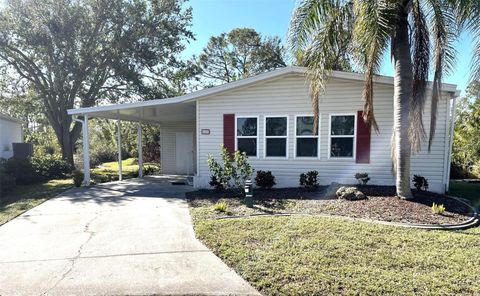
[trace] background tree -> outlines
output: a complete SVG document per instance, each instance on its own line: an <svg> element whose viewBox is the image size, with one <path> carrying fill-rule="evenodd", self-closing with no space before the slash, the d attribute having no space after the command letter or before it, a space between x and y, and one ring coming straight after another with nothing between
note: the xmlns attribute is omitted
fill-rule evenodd
<svg viewBox="0 0 480 296"><path fill-rule="evenodd" d="M218 36L211 37L207 45L198 58L198 65L201 71L201 75L208 79L207 86L226 83L285 66L284 57L284 50L278 37L263 37L253 29L247 28L237 28L227 33L223 33Z"/></svg>
<svg viewBox="0 0 480 296"><path fill-rule="evenodd" d="M426 136L422 118L426 99L427 82L432 60L434 73L431 100L431 115L428 148L430 150L435 131L437 109L443 75L451 70L454 64L456 52L452 45L460 30L465 29L470 31L476 40L477 45L480 45L480 2L476 0L360 0L343 1L333 0L304 0L299 2L291 21L289 36L292 51L296 53L303 50L309 43L312 47L307 51L311 82L311 93L316 121L318 123L318 100L326 81L328 74L332 69L332 56L338 47L337 38L333 38L337 28L342 28L341 32L351 35L351 45L347 48L353 56L359 69L365 73L365 81L363 94L364 104L364 120L370 126L379 131L374 115L373 102L373 75L379 71L383 55L389 50L394 63L394 108L393 112L392 157L396 182L397 195L402 198L412 198L410 187L410 163L411 153L421 150L421 142ZM480 76L480 52L477 47L474 57L474 71L471 76Z"/></svg>
<svg viewBox="0 0 480 296"><path fill-rule="evenodd" d="M480 178L480 91L480 81L474 81L468 87L465 96L459 102L457 106L457 112L453 147L452 158L452 176L455 178Z"/></svg>
<svg viewBox="0 0 480 296"><path fill-rule="evenodd" d="M72 118L67 114L67 110L75 106L90 107L103 100L117 101L119 97L137 101L142 97L166 97L158 91L164 89L169 85L169 76L177 74L171 69L181 69L186 65L178 59L178 55L184 48L184 41L194 37L189 30L192 10L184 8L183 1L171 0L139 0L135 1L121 0L8 0L0 13L0 57L9 72L15 73L17 85L23 84L27 88L32 89L41 102L45 115L52 127L60 144L63 158L73 164L73 148L82 127L77 123L72 124Z"/></svg>

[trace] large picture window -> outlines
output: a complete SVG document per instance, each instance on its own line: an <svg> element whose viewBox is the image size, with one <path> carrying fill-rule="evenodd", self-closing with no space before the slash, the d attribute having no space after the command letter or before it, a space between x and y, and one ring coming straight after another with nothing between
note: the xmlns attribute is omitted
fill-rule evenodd
<svg viewBox="0 0 480 296"><path fill-rule="evenodd" d="M314 116L297 116L296 119L295 143L296 151L296 157L318 157L318 132L316 135L314 132Z"/></svg>
<svg viewBox="0 0 480 296"><path fill-rule="evenodd" d="M284 116L274 116L270 117L266 116L265 119L265 157L287 157L287 148L288 118Z"/></svg>
<svg viewBox="0 0 480 296"><path fill-rule="evenodd" d="M257 117L237 117L236 122L236 149L242 152L245 152L247 156L251 156L255 157L257 156L258 134L258 121Z"/></svg>
<svg viewBox="0 0 480 296"><path fill-rule="evenodd" d="M329 141L329 154L330 158L353 158L355 153L354 149L355 143L355 115L330 115L330 129L329 133L330 137Z"/></svg>

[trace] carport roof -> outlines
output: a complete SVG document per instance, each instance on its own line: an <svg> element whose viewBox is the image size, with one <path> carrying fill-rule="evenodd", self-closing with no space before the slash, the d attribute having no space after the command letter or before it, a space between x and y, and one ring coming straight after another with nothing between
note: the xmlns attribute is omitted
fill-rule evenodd
<svg viewBox="0 0 480 296"><path fill-rule="evenodd" d="M96 117L153 123L173 122L188 121L195 120L196 112L196 100L215 95L235 89L264 81L288 74L306 74L306 67L289 66L272 71L229 83L214 87L197 91L181 96L170 98L111 105L82 108L72 109L67 110L69 115L88 115L92 117ZM332 71L330 77L349 80L364 81L364 75L359 73ZM374 83L394 85L393 77L383 76L375 76ZM442 84L443 91L450 92L454 94L459 94L454 84ZM431 83L427 86L431 88Z"/></svg>

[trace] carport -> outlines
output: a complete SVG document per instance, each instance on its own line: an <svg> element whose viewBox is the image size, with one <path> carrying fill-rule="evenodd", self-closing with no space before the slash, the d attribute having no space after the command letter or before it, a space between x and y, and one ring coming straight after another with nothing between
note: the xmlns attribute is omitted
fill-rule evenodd
<svg viewBox="0 0 480 296"><path fill-rule="evenodd" d="M143 161L142 124L155 124L165 128L166 133L165 137L161 134L161 138L168 142L160 142L161 155L178 153L182 154L182 158L178 157L178 162L185 163L186 168L182 168L177 173L188 175L194 174L196 169L194 164L195 156L194 137L196 137L195 131L196 121L196 101L188 95L181 97L112 105L73 109L68 110L68 114L73 116L76 121L81 122L82 126L83 142L83 163L84 179L83 184L87 186L90 184L90 171L89 132L88 121L93 118L100 118L116 120L117 122L119 180L122 180L122 140L121 131L122 121L136 122L138 126L137 132L138 136L137 144L138 150L139 177L143 178ZM177 141L177 150L171 151L166 146L170 145L174 147L175 143L171 143L171 141ZM189 134L181 136L185 128L178 128L188 126L188 130ZM168 131L173 131L175 138L168 138ZM162 171L162 173L176 173L172 168L170 171ZM165 151L161 150L165 147Z"/></svg>

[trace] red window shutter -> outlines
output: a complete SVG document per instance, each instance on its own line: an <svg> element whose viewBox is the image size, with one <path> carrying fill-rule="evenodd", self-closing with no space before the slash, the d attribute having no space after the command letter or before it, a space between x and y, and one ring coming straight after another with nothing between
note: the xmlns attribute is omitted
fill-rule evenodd
<svg viewBox="0 0 480 296"><path fill-rule="evenodd" d="M224 114L223 117L223 143L225 147L229 152L233 154L235 150L235 114Z"/></svg>
<svg viewBox="0 0 480 296"><path fill-rule="evenodd" d="M363 111L357 111L357 125L356 148L356 163L370 163L370 155L371 135L371 131L368 125L364 122L363 117Z"/></svg>

